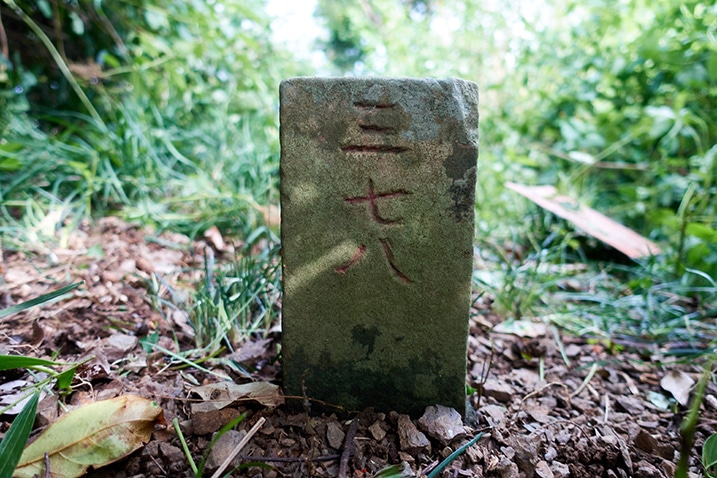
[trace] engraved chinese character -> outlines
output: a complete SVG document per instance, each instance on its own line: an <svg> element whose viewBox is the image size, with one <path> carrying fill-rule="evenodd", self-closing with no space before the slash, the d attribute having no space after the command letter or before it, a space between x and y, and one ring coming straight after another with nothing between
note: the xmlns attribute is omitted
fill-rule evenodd
<svg viewBox="0 0 717 478"><path fill-rule="evenodd" d="M344 198L347 203L354 204L367 204L371 219L376 223L382 225L394 225L401 224L401 219L391 219L381 216L378 207L379 200L399 197L411 193L403 189L392 191L376 193L373 180L369 177L366 195L360 196ZM405 283L412 283L411 279L404 274L399 268L395 260L390 240L386 237L379 238L385 256L393 273ZM344 264L336 269L337 272L344 273L352 266L360 261L367 249L367 245L361 244L351 258Z"/></svg>

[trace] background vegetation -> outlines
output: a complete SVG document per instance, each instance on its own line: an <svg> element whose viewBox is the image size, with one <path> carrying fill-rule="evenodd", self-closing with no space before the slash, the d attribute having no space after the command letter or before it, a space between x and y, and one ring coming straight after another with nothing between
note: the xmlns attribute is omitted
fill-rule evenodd
<svg viewBox="0 0 717 478"><path fill-rule="evenodd" d="M611 343L671 343L712 350L717 299L717 6L692 0L545 0L541 2L457 0L319 0L316 17L326 30L316 47L325 53L332 74L460 77L478 82L481 88L481 152L477 203L480 261L476 271L476 286L491 291L501 312L509 317L538 316L576 332L610 339ZM39 240L59 240L84 217L112 214L193 235L215 225L227 233L248 237L260 229L262 205L278 203L278 83L283 77L317 72L272 41L270 19L261 0L190 1L6 0L0 1L0 199L3 247L25 247ZM641 262L630 262L502 188L509 181L551 185L655 240L664 248L664 254Z"/></svg>
<svg viewBox="0 0 717 478"><path fill-rule="evenodd" d="M136 1L107 4L102 2L41 0L25 2L4 1L1 12L8 42L9 58L4 58L0 82L2 141L0 153L0 187L6 220L22 220L25 230L56 207L64 211L52 225L60 229L68 218L76 220L86 215L116 214L193 234L216 224L231 232L247 234L258 225L255 205L276 201L278 156L275 92L282 77L297 73L297 64L269 42L269 18L262 12L261 3L249 1L209 2Z"/></svg>

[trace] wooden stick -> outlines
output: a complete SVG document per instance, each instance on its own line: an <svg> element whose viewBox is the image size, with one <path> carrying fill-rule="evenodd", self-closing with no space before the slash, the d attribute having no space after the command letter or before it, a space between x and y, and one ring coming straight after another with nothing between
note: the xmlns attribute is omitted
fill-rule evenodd
<svg viewBox="0 0 717 478"><path fill-rule="evenodd" d="M261 427L265 423L265 418L261 417L250 430L247 434L237 445L227 457L219 468L214 473L211 478L218 478L222 476L222 474L231 463L241 450L249 441L253 436Z"/></svg>
<svg viewBox="0 0 717 478"><path fill-rule="evenodd" d="M340 465L338 474L338 478L347 478L348 474L348 463L353 450L353 439L360 423L357 417L352 422L349 428L345 437L344 446L340 462Z"/></svg>
<svg viewBox="0 0 717 478"><path fill-rule="evenodd" d="M310 461L315 462L333 461L341 458L341 455L329 455L310 458L306 457L269 457L245 455L239 456L244 460L257 462L268 463L274 462L281 463L306 463Z"/></svg>

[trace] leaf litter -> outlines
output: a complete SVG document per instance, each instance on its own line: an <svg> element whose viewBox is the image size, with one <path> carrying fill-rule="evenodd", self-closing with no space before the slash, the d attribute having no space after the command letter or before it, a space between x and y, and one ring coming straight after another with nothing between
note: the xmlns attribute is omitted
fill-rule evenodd
<svg viewBox="0 0 717 478"><path fill-rule="evenodd" d="M370 477L399 470L402 476L426 476L454 456L436 476L521 478L572 477L673 477L680 447L679 425L684 418L691 388L702 369L693 364L647 365L644 351L612 353L607 346L563 335L560 343L541 326L521 323L519 329L501 325L486 295L476 299L470 325L467 385L472 410L461 424L454 410L431 406L421 418L373 410L312 413L312 397L282 397L278 388L280 372L276 354L281 335L278 326L237 346L234 352L202 363L204 370L183 366L157 350L164 349L176 354L192 348L192 335L182 314L163 313L154 304L150 290L167 303L180 300L200 281L204 247L218 247L216 237L194 242L178 234L157 235L112 217L72 233L67 248L49 253L3 251L1 304L12 305L80 280L86 283L70 298L50 306L31 309L0 320L0 354L24 354L66 363L83 361L69 396L44 398L44 415L59 424L67 415L64 408L80 411L91 404L142 397L157 405L168 423L176 417L194 459L203 457L215 432L245 412L247 418L213 445L206 477L229 459L231 467L249 463L231 476L261 476ZM92 464L88 477L193 476L174 429L153 421L138 450L109 465ZM701 446L717 424L717 386L709 383L690 461L690 476L704 476L699 463ZM0 385L33 379L19 370L0 371ZM5 435L14 416L0 415L0 437ZM256 424L256 433L244 443L235 458L230 456ZM459 455L453 455L481 432L483 436ZM240 372L226 364L232 360L244 366ZM230 376L234 382L222 382L216 375Z"/></svg>
<svg viewBox="0 0 717 478"><path fill-rule="evenodd" d="M52 424L25 448L13 476L20 478L30 478L43 475L47 466L55 478L67 478L81 476L90 467L98 468L123 458L150 440L155 424L164 424L162 409L153 401L134 395L123 395L113 399L100 401L84 405L64 415Z"/></svg>

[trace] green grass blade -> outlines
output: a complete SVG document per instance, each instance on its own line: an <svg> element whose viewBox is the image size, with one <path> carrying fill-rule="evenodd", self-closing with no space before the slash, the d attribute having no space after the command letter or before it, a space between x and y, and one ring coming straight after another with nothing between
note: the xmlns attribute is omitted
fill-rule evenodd
<svg viewBox="0 0 717 478"><path fill-rule="evenodd" d="M61 296L74 289L80 286L85 281L80 281L57 290L40 296L22 303L11 306L0 310L0 319L10 315L32 307L49 301Z"/></svg>
<svg viewBox="0 0 717 478"><path fill-rule="evenodd" d="M434 478L438 477L443 469L447 466L461 454L469 447L476 443L484 434L481 432L468 442L462 446L452 453L444 460L433 470L428 474L426 478Z"/></svg>
<svg viewBox="0 0 717 478"><path fill-rule="evenodd" d="M20 459L35 420L35 415L39 399L39 393L34 393L13 422L0 445L0 478L11 478L16 466Z"/></svg>
<svg viewBox="0 0 717 478"><path fill-rule="evenodd" d="M392 465L387 467L386 467L379 471L373 478L403 478L403 473L401 467L398 465Z"/></svg>
<svg viewBox="0 0 717 478"><path fill-rule="evenodd" d="M59 363L44 359L24 356L12 355L0 355L0 371L2 371L19 368L30 368L40 366L45 366L62 365Z"/></svg>
<svg viewBox="0 0 717 478"><path fill-rule="evenodd" d="M217 441L225 434L232 429L246 418L247 414L246 412L241 414L222 427L213 437L206 449L206 451L199 464L195 472L195 476L200 477L203 475L205 464L210 452Z"/></svg>
<svg viewBox="0 0 717 478"><path fill-rule="evenodd" d="M195 477L198 476L198 470L190 451L184 436L182 432L177 418L175 417L172 422L173 426L182 446L182 448L188 461L188 463Z"/></svg>

